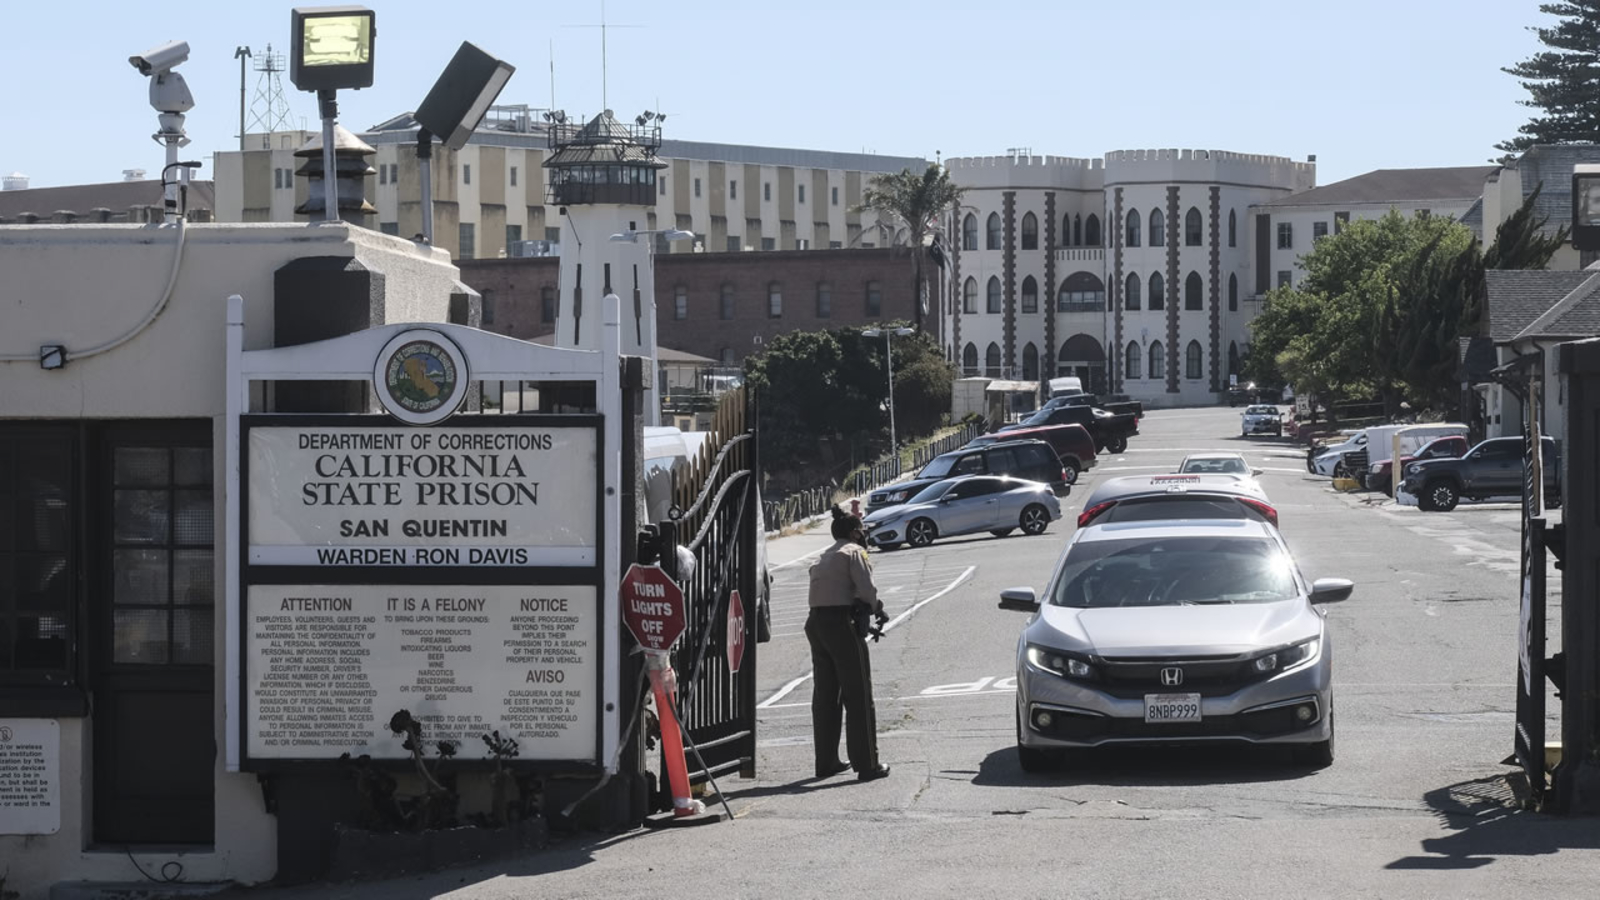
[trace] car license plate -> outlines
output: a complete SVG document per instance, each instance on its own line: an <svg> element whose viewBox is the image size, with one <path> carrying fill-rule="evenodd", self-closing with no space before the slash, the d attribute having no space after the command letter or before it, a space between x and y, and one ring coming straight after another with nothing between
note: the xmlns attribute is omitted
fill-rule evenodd
<svg viewBox="0 0 1600 900"><path fill-rule="evenodd" d="M1201 695L1196 692L1186 694L1145 694L1145 723L1190 722L1201 720Z"/></svg>

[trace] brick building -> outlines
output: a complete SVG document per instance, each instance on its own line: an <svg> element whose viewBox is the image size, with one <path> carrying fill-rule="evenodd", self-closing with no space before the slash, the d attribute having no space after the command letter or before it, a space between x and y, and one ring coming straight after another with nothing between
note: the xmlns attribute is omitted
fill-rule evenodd
<svg viewBox="0 0 1600 900"><path fill-rule="evenodd" d="M913 319L910 259L905 250L875 249L676 254L655 257L658 345L714 359L726 365L739 365L771 338L787 332ZM483 295L483 328L527 340L551 334L556 324L558 257L458 261L464 281ZM633 286L625 281L612 285L626 305ZM931 313L926 324L936 328L939 318Z"/></svg>

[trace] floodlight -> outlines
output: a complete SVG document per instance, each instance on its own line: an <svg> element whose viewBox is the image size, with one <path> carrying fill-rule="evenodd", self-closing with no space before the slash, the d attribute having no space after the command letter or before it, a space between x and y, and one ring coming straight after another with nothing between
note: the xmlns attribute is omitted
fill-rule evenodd
<svg viewBox="0 0 1600 900"><path fill-rule="evenodd" d="M469 42L463 42L453 58L416 111L413 116L423 128L442 139L443 143L452 150L462 149L515 70L509 63L497 59Z"/></svg>
<svg viewBox="0 0 1600 900"><path fill-rule="evenodd" d="M1600 250L1600 165L1588 164L1574 165L1572 181L1571 239L1575 249L1582 251Z"/></svg>
<svg viewBox="0 0 1600 900"><path fill-rule="evenodd" d="M292 9L292 48L290 70L291 80L298 89L308 91L369 88L373 83L375 34L375 12L360 6L328 6Z"/></svg>

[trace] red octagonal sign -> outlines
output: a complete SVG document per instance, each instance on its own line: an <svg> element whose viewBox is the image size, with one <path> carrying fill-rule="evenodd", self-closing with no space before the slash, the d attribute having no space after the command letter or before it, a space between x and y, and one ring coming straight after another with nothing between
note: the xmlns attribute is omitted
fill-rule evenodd
<svg viewBox="0 0 1600 900"><path fill-rule="evenodd" d="M726 651L730 672L737 673L740 669L745 651L746 638L745 612L739 592L735 590L730 592L726 626Z"/></svg>
<svg viewBox="0 0 1600 900"><path fill-rule="evenodd" d="M629 569L620 584L624 623L645 651L668 651L686 629L686 610L682 589L658 566L645 566L635 563Z"/></svg>

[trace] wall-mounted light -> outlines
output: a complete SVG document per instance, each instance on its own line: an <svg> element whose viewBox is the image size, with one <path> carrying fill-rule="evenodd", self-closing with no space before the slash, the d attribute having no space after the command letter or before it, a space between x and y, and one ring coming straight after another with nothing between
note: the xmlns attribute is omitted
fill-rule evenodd
<svg viewBox="0 0 1600 900"><path fill-rule="evenodd" d="M65 348L61 345L41 345L40 350L40 367L45 370L56 370L64 367L66 361Z"/></svg>

